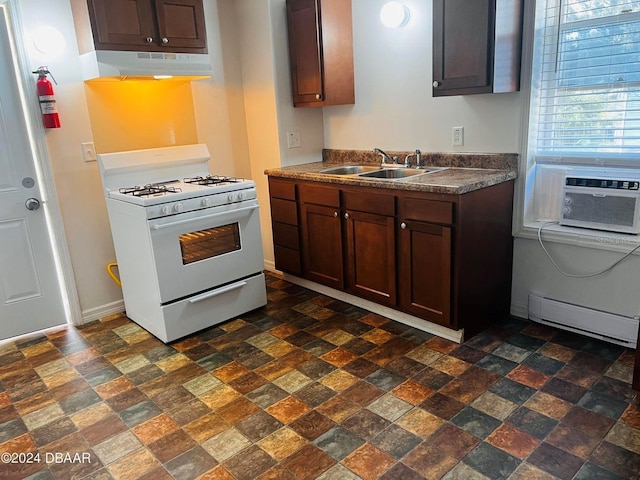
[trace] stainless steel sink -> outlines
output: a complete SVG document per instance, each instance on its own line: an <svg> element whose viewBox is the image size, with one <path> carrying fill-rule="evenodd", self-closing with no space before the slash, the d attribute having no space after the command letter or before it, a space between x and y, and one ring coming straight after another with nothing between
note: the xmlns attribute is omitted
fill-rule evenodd
<svg viewBox="0 0 640 480"><path fill-rule="evenodd" d="M406 168L386 168L361 174L358 176L365 178L388 179L394 180L433 172L442 170L442 168L426 168L422 169Z"/></svg>
<svg viewBox="0 0 640 480"><path fill-rule="evenodd" d="M372 166L354 165L352 166L341 166L329 168L320 171L319 173L325 174L342 175L351 175L360 174L364 172L369 172L381 169L377 166Z"/></svg>

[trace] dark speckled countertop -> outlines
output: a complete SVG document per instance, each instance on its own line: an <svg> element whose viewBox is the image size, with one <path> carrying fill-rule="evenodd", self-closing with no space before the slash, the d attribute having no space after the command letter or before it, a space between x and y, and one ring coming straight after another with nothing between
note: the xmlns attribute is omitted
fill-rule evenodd
<svg viewBox="0 0 640 480"><path fill-rule="evenodd" d="M515 179L517 175L517 154L475 154L471 153L457 154L427 153L422 154L424 164L428 167L439 167L445 169L395 180L365 178L354 175L344 175L322 174L321 170L341 165L380 165L381 156L369 151L337 150L323 150L323 160L325 161L265 170L265 174L269 176L338 184L365 186L369 187L451 194L462 194ZM388 151L390 155L398 157L402 163L407 152ZM415 164L415 157L411 157L412 165Z"/></svg>

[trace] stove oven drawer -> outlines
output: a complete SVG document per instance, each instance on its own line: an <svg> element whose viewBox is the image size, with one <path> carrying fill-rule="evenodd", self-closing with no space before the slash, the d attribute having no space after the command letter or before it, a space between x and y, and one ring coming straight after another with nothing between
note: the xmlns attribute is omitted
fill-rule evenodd
<svg viewBox="0 0 640 480"><path fill-rule="evenodd" d="M210 327L262 306L266 304L265 275L261 273L255 276L232 283L161 307L163 313L164 321L160 332L153 331L153 333L164 341L169 342L206 328Z"/></svg>

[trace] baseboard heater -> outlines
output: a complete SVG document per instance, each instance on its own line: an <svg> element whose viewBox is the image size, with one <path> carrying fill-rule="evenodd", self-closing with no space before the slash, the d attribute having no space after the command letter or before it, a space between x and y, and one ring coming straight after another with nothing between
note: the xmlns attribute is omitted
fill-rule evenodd
<svg viewBox="0 0 640 480"><path fill-rule="evenodd" d="M598 339L630 348L636 348L638 328L638 319L609 313L579 306L547 298L530 293L529 297L528 314L530 320L540 323L571 331Z"/></svg>

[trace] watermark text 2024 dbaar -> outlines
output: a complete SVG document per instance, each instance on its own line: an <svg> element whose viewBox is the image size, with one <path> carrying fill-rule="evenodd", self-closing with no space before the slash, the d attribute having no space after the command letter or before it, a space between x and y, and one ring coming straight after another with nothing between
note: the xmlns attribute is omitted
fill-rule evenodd
<svg viewBox="0 0 640 480"><path fill-rule="evenodd" d="M42 463L53 464L76 463L91 463L91 452L78 452L74 453L68 452L47 452L43 453L37 452L4 452L0 454L0 462L7 464L21 464Z"/></svg>

